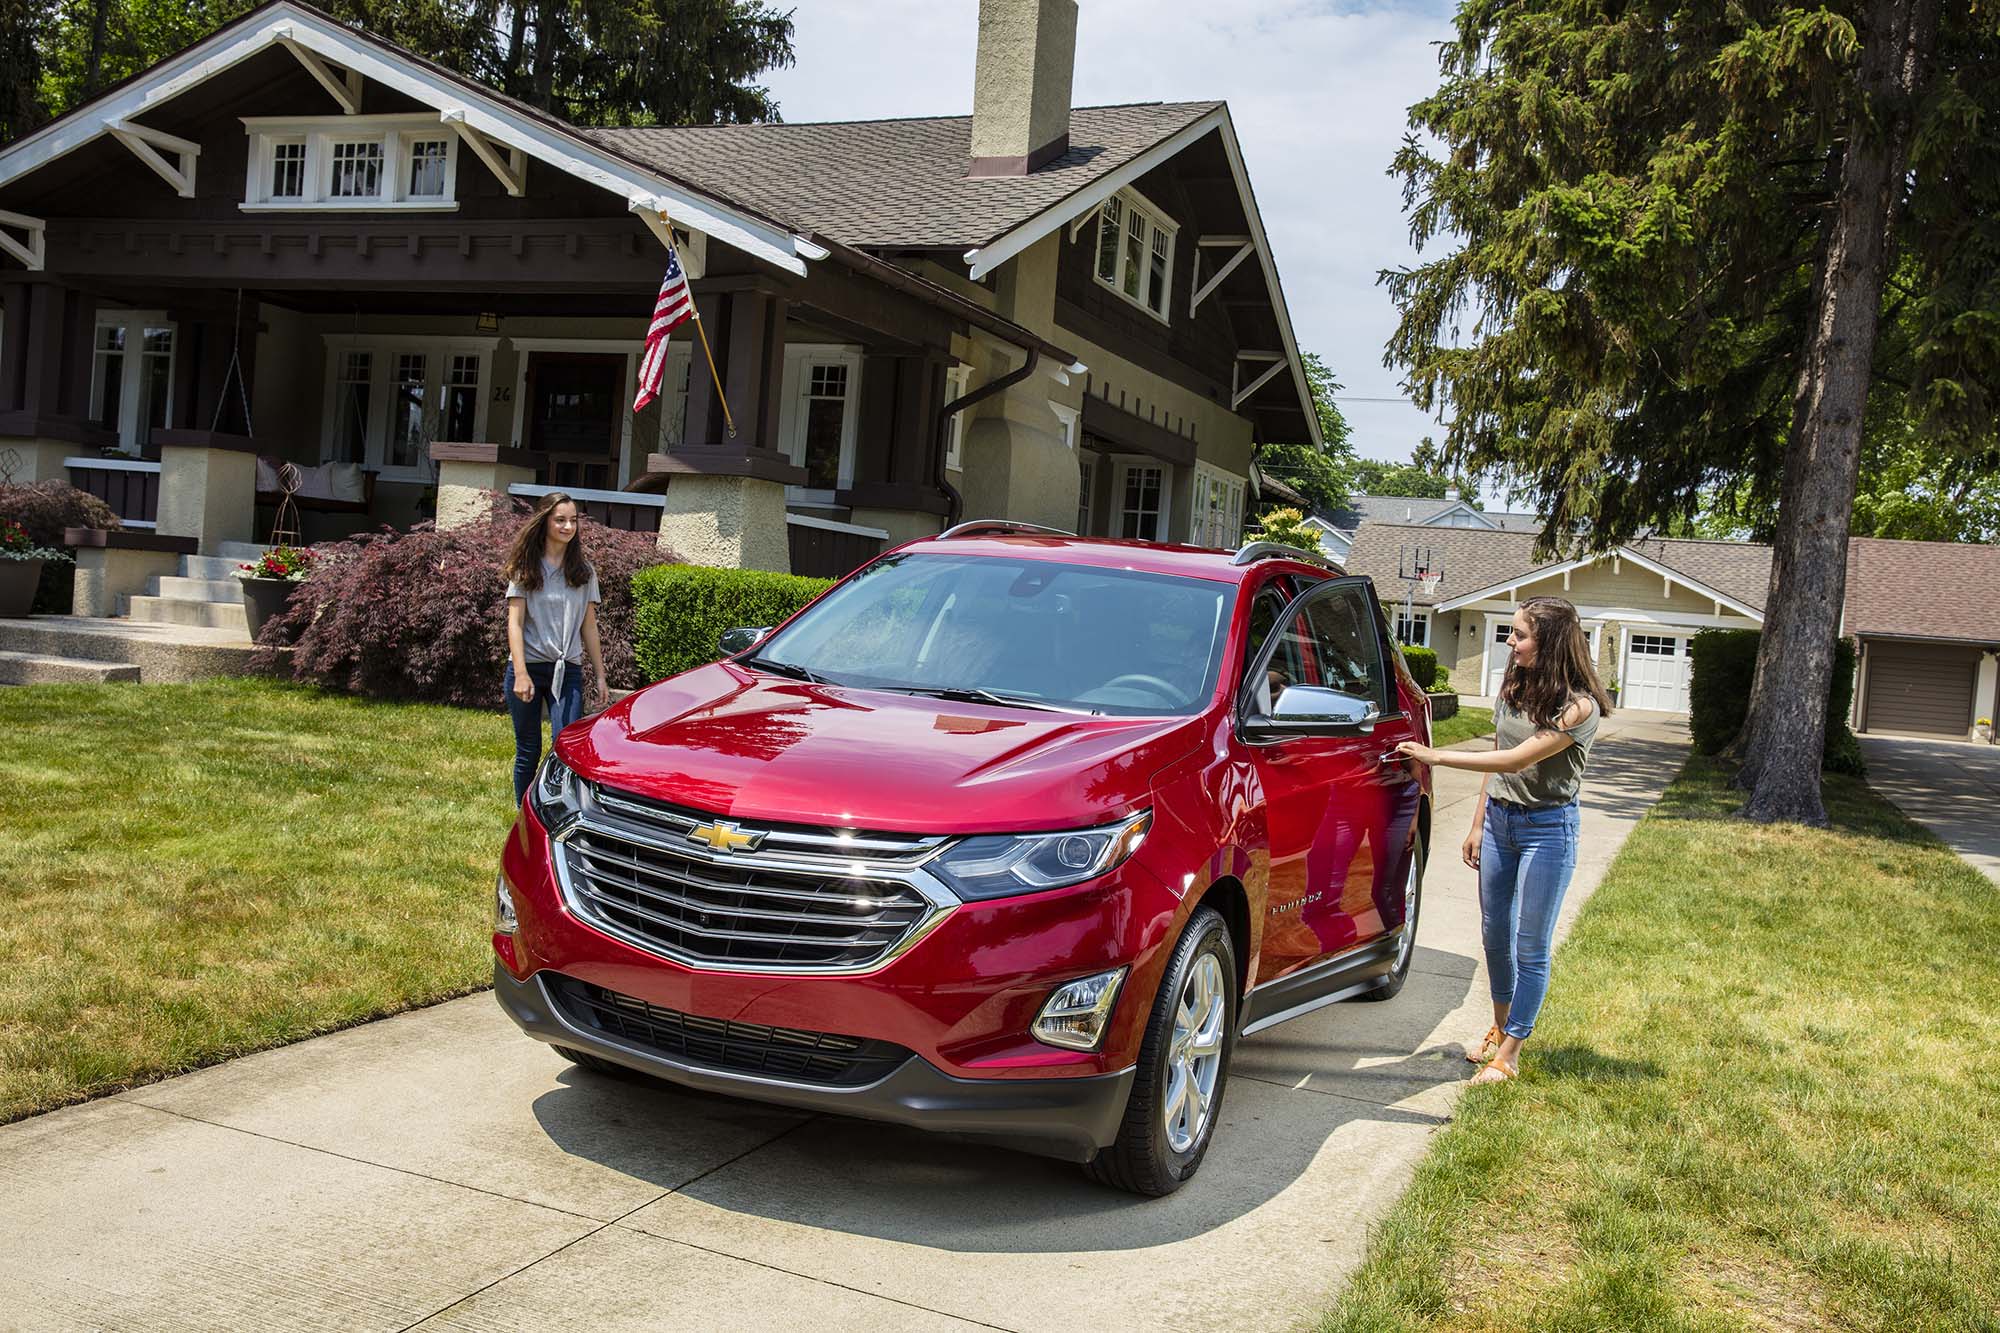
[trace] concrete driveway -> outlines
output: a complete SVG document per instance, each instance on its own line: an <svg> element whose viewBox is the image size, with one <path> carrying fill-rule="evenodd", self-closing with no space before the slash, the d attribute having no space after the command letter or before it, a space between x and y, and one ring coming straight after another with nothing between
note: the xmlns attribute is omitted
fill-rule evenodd
<svg viewBox="0 0 2000 1333"><path fill-rule="evenodd" d="M1362 1254L1367 1225L1393 1203L1471 1071L1461 1052L1491 1021L1479 952L1475 883L1455 855L1477 783L1445 771L1413 977L1394 1002L1337 1005L1242 1043L1214 1148L1197 1180L1169 1199L1148 1202L1094 1187L1067 1165L866 1123L793 1113L584 1073L517 1033L484 994L260 1055L0 1128L0 1328L505 1330L545 1325L604 1329L1277 1328L1324 1307ZM1604 729L1585 803L1584 854L1563 929L1629 830L1681 764L1687 742L1679 720L1615 716Z"/></svg>
<svg viewBox="0 0 2000 1333"><path fill-rule="evenodd" d="M2000 886L2000 746L1903 737L1861 736L1870 785L1914 820L1924 825Z"/></svg>

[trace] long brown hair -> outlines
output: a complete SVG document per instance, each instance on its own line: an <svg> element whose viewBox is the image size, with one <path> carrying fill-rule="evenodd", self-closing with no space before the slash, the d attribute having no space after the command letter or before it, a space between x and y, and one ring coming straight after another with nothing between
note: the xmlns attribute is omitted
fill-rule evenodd
<svg viewBox="0 0 2000 1333"><path fill-rule="evenodd" d="M1573 699L1585 694L1595 701L1600 717L1611 713L1611 701L1600 682L1588 648L1588 641L1573 603L1558 597L1535 597L1521 604L1520 612L1528 619L1536 646L1535 662L1527 669L1510 660L1502 682L1501 697L1510 708L1530 718L1539 728L1554 728Z"/></svg>
<svg viewBox="0 0 2000 1333"><path fill-rule="evenodd" d="M542 563L549 520L558 504L569 503L575 507L581 521L582 509L567 493L554 491L544 496L510 544L503 567L504 577L530 591L539 590L542 584ZM594 573L583 549L583 526L580 520L576 536L564 548L562 571L566 583L573 588L587 583Z"/></svg>

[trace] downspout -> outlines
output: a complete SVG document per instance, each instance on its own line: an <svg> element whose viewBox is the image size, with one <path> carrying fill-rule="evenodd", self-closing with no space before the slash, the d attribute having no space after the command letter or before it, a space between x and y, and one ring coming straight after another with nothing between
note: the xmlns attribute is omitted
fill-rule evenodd
<svg viewBox="0 0 2000 1333"><path fill-rule="evenodd" d="M1038 347L1028 346L1023 366L944 404L939 413L933 444L933 481L947 500L946 529L957 524L963 516L963 497L947 479L945 465L947 444L952 418L960 412L1026 379L1036 368L1040 355Z"/></svg>

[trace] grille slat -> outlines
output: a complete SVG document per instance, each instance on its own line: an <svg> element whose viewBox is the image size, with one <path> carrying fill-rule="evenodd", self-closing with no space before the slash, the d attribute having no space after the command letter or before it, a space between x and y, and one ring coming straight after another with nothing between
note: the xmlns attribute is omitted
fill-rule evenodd
<svg viewBox="0 0 2000 1333"><path fill-rule="evenodd" d="M802 825L759 824L764 837L763 850L819 857L832 861L862 857L872 860L907 861L920 860L945 841L944 836L855 831ZM699 824L718 818L706 812L681 807L596 784L592 790L600 807L610 812L684 836Z"/></svg>
<svg viewBox="0 0 2000 1333"><path fill-rule="evenodd" d="M642 799L596 787L593 791L599 815L588 816L558 843L574 908L582 916L622 939L662 956L697 965L750 970L857 969L881 962L942 910L901 872L880 861L857 863L852 855L808 855L789 849L773 859L737 858L683 841L686 830L707 816L666 807L652 808ZM910 844L936 844L936 839L909 839Z"/></svg>
<svg viewBox="0 0 2000 1333"><path fill-rule="evenodd" d="M680 1062L835 1086L857 1086L879 1080L910 1057L910 1050L887 1041L705 1017L669 1009L565 976L550 974L550 993L569 1021Z"/></svg>

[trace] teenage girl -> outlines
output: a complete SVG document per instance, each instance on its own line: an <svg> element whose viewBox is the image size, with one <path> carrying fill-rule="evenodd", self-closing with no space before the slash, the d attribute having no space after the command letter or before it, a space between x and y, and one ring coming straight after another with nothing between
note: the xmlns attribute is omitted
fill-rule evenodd
<svg viewBox="0 0 2000 1333"><path fill-rule="evenodd" d="M1461 858L1478 873L1483 933L1495 1022L1469 1059L1484 1066L1472 1082L1496 1082L1516 1077L1521 1046L1530 1035L1548 989L1550 953L1558 914L1576 864L1579 835L1578 791L1599 722L1610 710L1609 698L1598 680L1575 607L1562 598L1540 597L1525 602L1514 616L1508 642L1511 655L1494 708L1495 748L1490 752L1444 751L1406 741L1397 747L1405 756L1427 764L1485 773Z"/></svg>
<svg viewBox="0 0 2000 1333"><path fill-rule="evenodd" d="M597 700L608 697L595 611L600 599L598 582L581 543L578 505L563 492L547 494L512 541L505 562L509 660L504 685L517 743L514 777L517 804L522 799L540 762L542 717L545 703L552 737L583 713L584 693L580 668L587 653Z"/></svg>

